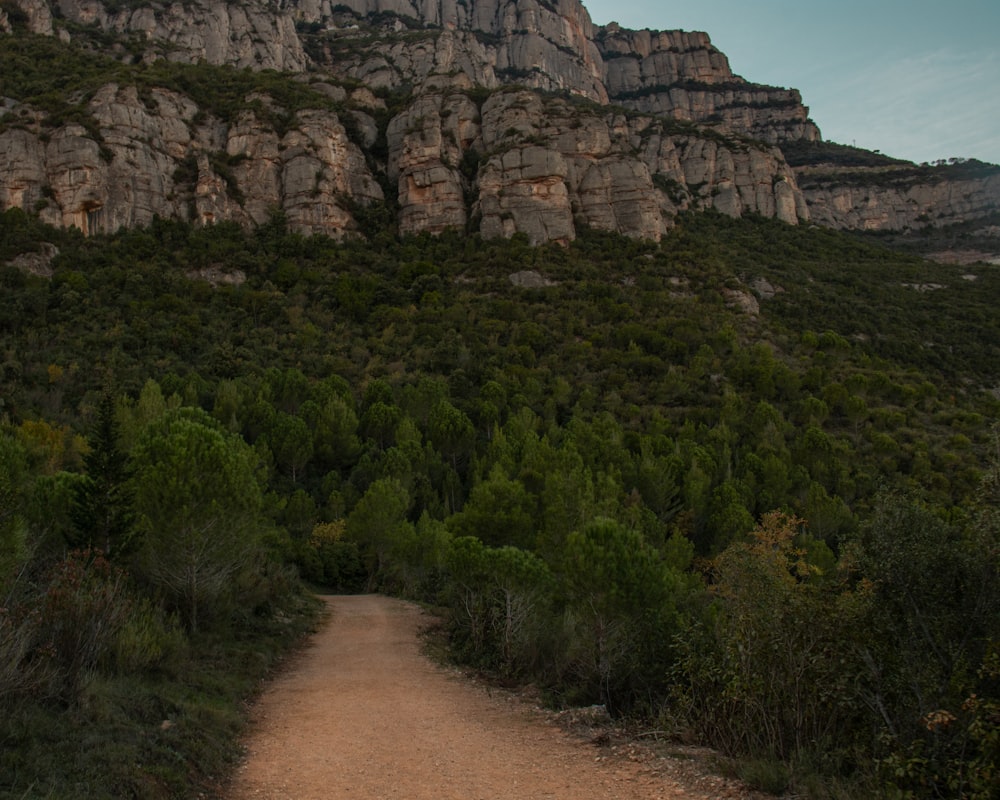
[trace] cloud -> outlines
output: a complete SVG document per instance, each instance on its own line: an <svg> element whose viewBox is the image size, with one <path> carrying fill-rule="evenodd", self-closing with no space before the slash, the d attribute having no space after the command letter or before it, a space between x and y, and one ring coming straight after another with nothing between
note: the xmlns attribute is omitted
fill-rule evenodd
<svg viewBox="0 0 1000 800"><path fill-rule="evenodd" d="M1000 55L993 52L961 52L951 48L930 53L880 59L844 75L820 81L807 96L825 138L849 144L855 142L860 146L917 161L928 161L955 156L972 157L1000 163L1000 108L993 88L1000 82Z"/></svg>

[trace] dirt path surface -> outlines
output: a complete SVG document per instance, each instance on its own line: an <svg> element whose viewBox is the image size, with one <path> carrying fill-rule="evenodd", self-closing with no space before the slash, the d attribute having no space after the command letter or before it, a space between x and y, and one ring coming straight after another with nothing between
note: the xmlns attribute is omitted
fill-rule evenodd
<svg viewBox="0 0 1000 800"><path fill-rule="evenodd" d="M231 800L477 800L654 800L695 800L748 797L727 782L701 775L712 785L683 788L666 760L645 755L631 747L600 747L565 732L548 715L507 693L488 691L435 664L421 652L419 633L430 621L417 606L389 598L372 595L327 598L331 618L296 662L268 688L255 710L244 764L240 767L226 796Z"/></svg>

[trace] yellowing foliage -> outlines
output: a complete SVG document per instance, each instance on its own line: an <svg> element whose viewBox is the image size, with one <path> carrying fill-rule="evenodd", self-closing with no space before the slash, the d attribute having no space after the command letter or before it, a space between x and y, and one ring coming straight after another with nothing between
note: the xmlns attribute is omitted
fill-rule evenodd
<svg viewBox="0 0 1000 800"><path fill-rule="evenodd" d="M318 549L327 544L331 544L342 540L345 530L345 520L341 519L326 523L318 523L313 529L308 541L309 546L315 549Z"/></svg>

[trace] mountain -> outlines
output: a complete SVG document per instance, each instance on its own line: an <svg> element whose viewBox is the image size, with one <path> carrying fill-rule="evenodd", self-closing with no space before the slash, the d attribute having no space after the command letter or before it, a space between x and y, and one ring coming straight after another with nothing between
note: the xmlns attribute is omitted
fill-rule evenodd
<svg viewBox="0 0 1000 800"><path fill-rule="evenodd" d="M403 234L459 228L491 237L524 233L533 243L573 240L583 226L658 241L684 209L714 209L732 217L753 214L844 229L892 231L986 220L1000 208L1000 168L980 163L923 167L825 143L796 90L754 84L737 75L704 32L636 31L594 24L578 0L351 0L336 5L316 0L163 3L138 0L6 0L0 6L0 209L16 206L37 212L43 221L89 233L147 224L155 217L262 224L279 208L296 231L337 235L363 230L372 215L393 220Z"/></svg>
<svg viewBox="0 0 1000 800"><path fill-rule="evenodd" d="M663 729L719 753L755 786L790 796L899 797L994 796L1000 734L1000 477L995 420L1000 419L1000 270L980 262L998 254L997 167L970 161L922 166L823 141L796 92L745 82L704 34L596 28L577 2L270 3L0 0L0 676L0 797L213 797L236 762L245 698L307 619L295 574L340 593L370 587L406 594L442 611L454 654L475 669L531 682L551 701L635 716L629 730ZM871 240L875 238L959 262L941 265Z"/></svg>

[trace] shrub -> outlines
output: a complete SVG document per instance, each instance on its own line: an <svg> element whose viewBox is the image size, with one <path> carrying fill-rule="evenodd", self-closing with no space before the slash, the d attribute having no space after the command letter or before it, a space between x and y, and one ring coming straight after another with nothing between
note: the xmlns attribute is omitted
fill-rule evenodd
<svg viewBox="0 0 1000 800"><path fill-rule="evenodd" d="M123 623L118 630L111 647L113 662L116 670L127 674L161 664L184 649L185 639L182 628L175 616L166 616L148 597L138 597L130 604Z"/></svg>
<svg viewBox="0 0 1000 800"><path fill-rule="evenodd" d="M51 659L56 671L57 692L67 700L75 699L88 673L100 667L111 668L115 642L127 623L131 609L131 598L126 588L124 572L112 566L101 554L88 550L72 552L52 569L45 592L41 599L37 623L42 652Z"/></svg>
<svg viewBox="0 0 1000 800"><path fill-rule="evenodd" d="M13 609L6 605L0 608L0 709L11 707L17 700L30 696L38 696L51 682L51 672L48 664L37 656L37 640L36 619L22 608Z"/></svg>

